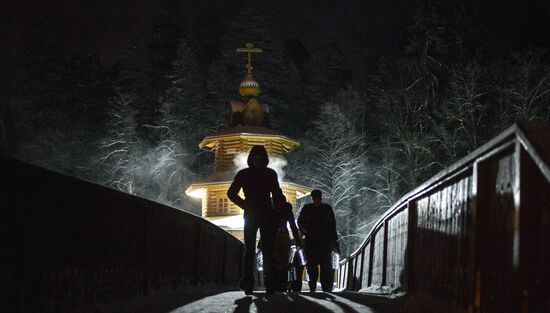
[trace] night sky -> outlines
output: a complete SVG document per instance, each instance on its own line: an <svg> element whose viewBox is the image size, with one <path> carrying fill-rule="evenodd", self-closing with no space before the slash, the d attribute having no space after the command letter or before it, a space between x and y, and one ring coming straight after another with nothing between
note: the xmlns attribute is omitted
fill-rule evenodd
<svg viewBox="0 0 550 313"><path fill-rule="evenodd" d="M244 1L128 1L39 1L23 0L4 3L0 35L4 44L0 56L3 67L12 60L19 49L29 44L28 31L31 25L39 25L52 36L61 47L69 52L81 49L97 51L107 66L119 58L124 46L148 34L156 17L167 9L178 7L184 15L195 15L197 10L209 10L223 22L229 20L238 13ZM364 57L376 58L382 55L391 56L399 52L404 42L404 35L411 22L411 11L414 0L396 1L371 0L363 1L261 1L259 6L267 18L273 20L282 35L294 34L305 41L325 37L336 38L353 62ZM480 37L495 54L518 47L538 46L547 47L550 33L550 4L542 0L520 1L501 1L491 0L480 3L477 7L479 19L475 22L481 27Z"/></svg>
<svg viewBox="0 0 550 313"><path fill-rule="evenodd" d="M8 42L7 49L2 49L3 59L12 59L17 50L29 44L27 36L30 28L35 25L42 25L61 47L69 52L84 49L97 50L108 65L119 57L123 47L149 31L153 19L161 10L164 1L42 1L35 1L25 0L10 2L5 12L7 18L2 18L2 32L3 42Z"/></svg>

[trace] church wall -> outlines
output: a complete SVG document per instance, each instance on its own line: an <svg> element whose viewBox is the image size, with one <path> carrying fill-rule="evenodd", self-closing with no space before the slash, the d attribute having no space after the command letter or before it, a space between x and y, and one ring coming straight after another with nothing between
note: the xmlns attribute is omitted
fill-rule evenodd
<svg viewBox="0 0 550 313"><path fill-rule="evenodd" d="M222 138L217 142L217 146L215 150L215 157L216 163L215 167L216 171L231 170L234 166L234 159L237 154L241 152L249 152L253 145L261 145L265 147L270 157L274 157L283 158L288 149L283 143L283 139L266 136L250 136L246 137L236 136L234 137L226 137Z"/></svg>
<svg viewBox="0 0 550 313"><path fill-rule="evenodd" d="M228 199L227 195L227 191L229 187L229 183L221 185L209 186L205 196L203 198L203 208L202 215L203 217L226 216L231 216L240 214L243 215L243 210L238 207L238 206ZM296 192L295 188L283 185L282 189L287 201L291 203L295 212L297 210L296 206L297 200ZM239 195L244 198L244 196L241 189Z"/></svg>

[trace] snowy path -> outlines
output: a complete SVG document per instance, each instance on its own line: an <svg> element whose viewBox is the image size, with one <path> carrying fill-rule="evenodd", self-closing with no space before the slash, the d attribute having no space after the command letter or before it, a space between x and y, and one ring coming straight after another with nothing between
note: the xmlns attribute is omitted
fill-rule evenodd
<svg viewBox="0 0 550 313"><path fill-rule="evenodd" d="M331 294L319 292L313 294L308 292L296 293L285 293L266 296L264 291L255 292L253 296L245 296L242 291L219 291L191 289L186 291L180 291L146 297L131 299L116 303L112 303L103 305L99 304L74 310L73 313L200 313L314 313L402 313L400 302L380 297L368 296L350 292L336 293Z"/></svg>
<svg viewBox="0 0 550 313"><path fill-rule="evenodd" d="M397 312L386 307L384 310L379 309L380 303L376 309L364 302L369 302L365 299L356 300L361 297L351 297L345 294L336 294L319 293L311 294L307 292L298 294L279 294L267 296L262 292L258 292L251 296L246 296L240 291L231 291L209 296L183 305L168 312L173 313L188 313L192 312L217 313L291 313L295 312L300 313L322 313L326 312L345 313L365 312L366 313L376 313Z"/></svg>

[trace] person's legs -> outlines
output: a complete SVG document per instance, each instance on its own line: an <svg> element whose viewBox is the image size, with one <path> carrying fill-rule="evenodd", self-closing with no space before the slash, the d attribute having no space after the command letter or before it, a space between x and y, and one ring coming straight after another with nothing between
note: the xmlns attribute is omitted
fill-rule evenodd
<svg viewBox="0 0 550 313"><path fill-rule="evenodd" d="M262 247L264 263L264 280L266 291L266 293L271 293L275 290L277 283L276 273L274 271L272 260L273 249L275 237L275 226L269 221L260 226L260 239Z"/></svg>
<svg viewBox="0 0 550 313"><path fill-rule="evenodd" d="M318 275L319 275L318 266L318 262L317 262L313 259L308 259L307 266L306 264L307 272L309 279L308 283L310 290L312 292L316 290Z"/></svg>
<svg viewBox="0 0 550 313"><path fill-rule="evenodd" d="M332 292L334 276L334 271L332 267L331 253L325 253L321 256L320 263L320 278L322 289L323 291L328 292Z"/></svg>
<svg viewBox="0 0 550 313"><path fill-rule="evenodd" d="M302 277L304 268L305 267L300 265L296 267L296 275L297 279L294 283L294 286L293 291L297 292L301 292L302 290Z"/></svg>
<svg viewBox="0 0 550 313"><path fill-rule="evenodd" d="M305 258L306 256L306 267L307 273L309 277L309 281L308 283L311 291L315 291L319 274L318 266L320 262L318 253L319 249L319 245L315 242L310 241L306 241Z"/></svg>
<svg viewBox="0 0 550 313"><path fill-rule="evenodd" d="M302 276L304 267L300 265L298 261L295 261L292 265L294 268L296 272L296 280L294 281L290 281L289 284L289 291L294 292L301 292L302 286Z"/></svg>
<svg viewBox="0 0 550 313"><path fill-rule="evenodd" d="M256 222L249 219L245 218L244 225L244 234L245 248L244 267L243 276L240 283L240 288L244 290L246 294L251 294L253 289L254 281L254 275L253 277L256 245L256 238L257 226Z"/></svg>

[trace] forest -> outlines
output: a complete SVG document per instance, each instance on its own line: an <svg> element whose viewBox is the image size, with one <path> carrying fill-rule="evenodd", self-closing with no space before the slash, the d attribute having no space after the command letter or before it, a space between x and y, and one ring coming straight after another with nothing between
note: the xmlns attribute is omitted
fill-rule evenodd
<svg viewBox="0 0 550 313"><path fill-rule="evenodd" d="M155 17L149 31L126 43L123 55L106 65L94 49L68 50L59 44L48 20L37 18L24 31L25 40L2 78L4 92L0 112L2 152L22 160L200 215L199 202L185 196L186 187L213 171L213 154L199 149L198 144L204 137L228 127L229 101L238 98L238 85L245 75L245 57L234 52L248 41L265 51L253 56L254 76L261 86L260 102L267 104L270 111L270 127L300 141L303 146L287 155L285 178L323 191L324 200L334 207L343 254L349 254L360 244L378 217L402 196L438 172L471 152L517 120L550 121L550 67L547 38L550 33L549 22L533 25L525 21L550 21L550 5L535 1L524 7L513 1L495 2L455 1L412 0L386 21L396 28L386 35L383 28L376 30L376 21L364 19L361 14L369 4L356 1L345 9L322 1L319 7L287 1L249 4L230 0L216 10L210 10L211 0L182 5L172 1ZM374 32L381 32L369 42L361 43ZM392 9L377 8L382 13Z"/></svg>

